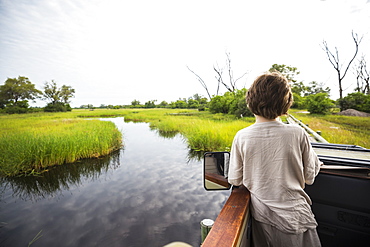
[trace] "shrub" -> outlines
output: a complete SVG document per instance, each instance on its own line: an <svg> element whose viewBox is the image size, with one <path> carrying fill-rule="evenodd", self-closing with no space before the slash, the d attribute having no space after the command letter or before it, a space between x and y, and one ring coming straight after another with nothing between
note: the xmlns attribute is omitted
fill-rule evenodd
<svg viewBox="0 0 370 247"><path fill-rule="evenodd" d="M6 105L5 109L4 109L6 113L11 114L18 114L27 113L29 110L29 105L27 100L22 100L24 101L11 102Z"/></svg>
<svg viewBox="0 0 370 247"><path fill-rule="evenodd" d="M229 105L227 104L226 97L224 96L214 96L211 100L209 104L209 109L211 113L228 113L229 109Z"/></svg>
<svg viewBox="0 0 370 247"><path fill-rule="evenodd" d="M354 109L356 110L370 113L370 95L366 95L362 93L358 92L354 93L352 93L341 99L338 99L338 103L342 111L343 110L350 109Z"/></svg>
<svg viewBox="0 0 370 247"><path fill-rule="evenodd" d="M305 101L308 111L312 114L325 114L329 112L329 110L335 106L333 102L329 97L327 93L318 93L316 94L312 94L305 97Z"/></svg>
<svg viewBox="0 0 370 247"><path fill-rule="evenodd" d="M209 109L211 113L217 113L232 114L236 116L236 117L240 117L253 116L253 115L248 108L246 102L245 95L246 97L246 91L248 91L244 88L245 89L237 90L234 92L227 92L222 96L216 96L212 98L209 104Z"/></svg>
<svg viewBox="0 0 370 247"><path fill-rule="evenodd" d="M294 100L292 105L291 108L303 109L304 107L304 97L303 97L296 93L293 93L293 96Z"/></svg>
<svg viewBox="0 0 370 247"><path fill-rule="evenodd" d="M48 103L46 107L44 109L45 112L64 112L71 111L72 109L69 104L67 104L60 102L56 102L58 103Z"/></svg>

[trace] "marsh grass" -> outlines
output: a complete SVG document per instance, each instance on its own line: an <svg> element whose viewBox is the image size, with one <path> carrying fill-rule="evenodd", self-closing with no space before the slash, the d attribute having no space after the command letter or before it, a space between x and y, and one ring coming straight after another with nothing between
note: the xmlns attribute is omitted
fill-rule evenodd
<svg viewBox="0 0 370 247"><path fill-rule="evenodd" d="M121 147L122 138L121 134L112 122L101 121L97 120L65 119L61 119L55 116L45 115L41 116L31 115L27 118L21 116L11 115L13 116L2 117L0 123L0 151L1 155L0 162L0 174L8 176L21 175L19 174L33 175L46 170L47 167L67 163L71 163L84 158L100 157L108 154Z"/></svg>
<svg viewBox="0 0 370 247"><path fill-rule="evenodd" d="M103 156L121 147L121 134L112 122L95 120L86 120L86 118L109 116L124 116L125 121L132 121L149 122L152 129L156 129L164 135L171 136L181 133L190 148L196 151L229 151L233 138L237 131L254 123L254 117L237 119L233 116L225 114L212 114L195 110L163 109L121 109L117 110L76 110L66 113L40 113L16 115L6 115L0 116L0 174L11 176L19 174L35 174L48 168L47 166L74 162L79 159ZM358 145L370 149L370 118L329 115L323 116L300 113L292 109L291 114L316 131L320 130L323 137L332 143Z"/></svg>
<svg viewBox="0 0 370 247"><path fill-rule="evenodd" d="M314 131L321 131L322 137L326 139L329 143L343 144L356 145L361 146L366 148L370 148L370 117L356 117L352 116L332 115L315 115L300 113L296 111L291 111L292 115L306 124Z"/></svg>
<svg viewBox="0 0 370 247"><path fill-rule="evenodd" d="M181 133L184 137L189 147L194 150L199 151L225 151L230 150L233 138L237 131L250 125L254 122L254 118L246 118L242 120L238 120L233 116L222 114L211 114L207 112L199 112L196 110L174 110L169 109L165 110L153 110L155 111L146 110L124 113L125 120L138 121L143 121L150 122L150 127L164 132Z"/></svg>

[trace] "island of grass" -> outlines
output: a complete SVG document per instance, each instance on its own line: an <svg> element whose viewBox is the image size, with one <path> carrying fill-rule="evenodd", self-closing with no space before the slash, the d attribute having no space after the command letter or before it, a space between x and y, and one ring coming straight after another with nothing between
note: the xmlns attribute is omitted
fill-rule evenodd
<svg viewBox="0 0 370 247"><path fill-rule="evenodd" d="M58 114L42 114L29 114L1 116L0 125L0 176L11 176L39 174L51 166L74 162L81 159L88 158L95 158L107 155L121 147L122 143L122 135L113 122L105 121L72 118L68 115L60 113Z"/></svg>

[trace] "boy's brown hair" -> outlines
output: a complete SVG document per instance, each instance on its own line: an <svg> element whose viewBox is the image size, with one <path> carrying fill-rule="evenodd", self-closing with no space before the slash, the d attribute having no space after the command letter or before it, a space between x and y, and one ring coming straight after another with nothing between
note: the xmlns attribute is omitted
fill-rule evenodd
<svg viewBox="0 0 370 247"><path fill-rule="evenodd" d="M290 86L288 80L283 75L278 72L267 72L256 79L251 86L248 91L246 97L247 104L249 108L253 114L261 116L268 119L274 119L279 116L287 114L288 111L293 102L293 98Z"/></svg>

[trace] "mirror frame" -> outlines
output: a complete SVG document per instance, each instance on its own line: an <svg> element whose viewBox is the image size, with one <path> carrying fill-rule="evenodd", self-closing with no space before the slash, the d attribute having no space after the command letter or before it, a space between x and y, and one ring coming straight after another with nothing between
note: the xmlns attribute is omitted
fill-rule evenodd
<svg viewBox="0 0 370 247"><path fill-rule="evenodd" d="M230 159L230 152L223 151L225 152L208 152L204 153L203 170L203 186L207 191L228 190L231 188L231 184L228 183L227 177L220 175L221 172L221 174L225 172L225 164L223 159L222 167L219 167L220 163L216 162L215 165L212 170L216 169L217 173L213 172L209 173L206 172L207 165L206 163L206 159L215 155L223 154L227 154ZM207 187L207 181L208 181L214 184L214 188ZM227 168L226 172L228 171L228 167Z"/></svg>

